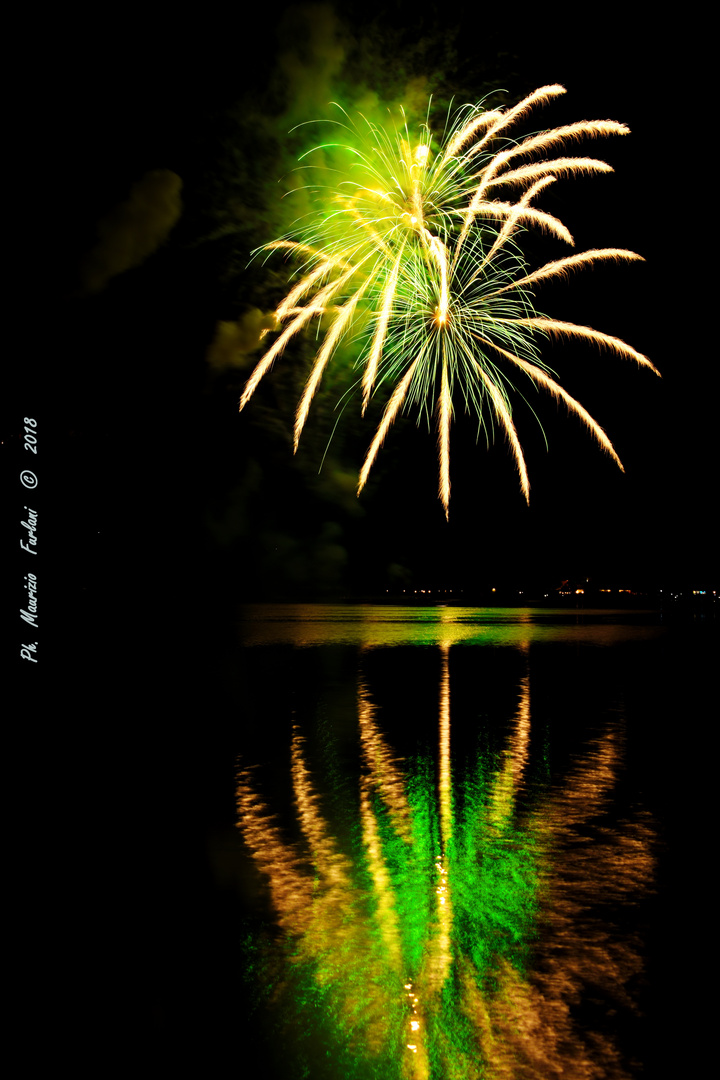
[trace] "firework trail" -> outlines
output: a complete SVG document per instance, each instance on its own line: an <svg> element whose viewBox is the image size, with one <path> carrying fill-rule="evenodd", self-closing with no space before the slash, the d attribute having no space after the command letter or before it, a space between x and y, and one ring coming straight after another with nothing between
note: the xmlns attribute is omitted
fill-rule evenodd
<svg viewBox="0 0 720 1080"><path fill-rule="evenodd" d="M359 360L363 414L376 391L392 389L359 475L358 495L392 424L401 410L412 408L438 427L439 496L448 517L450 494L450 428L457 405L475 413L481 426L496 421L507 436L525 498L529 501L529 481L522 448L511 414L512 373L520 371L575 413L622 470L622 465L602 427L554 379L541 358L538 341L548 336L584 339L659 373L648 358L617 338L584 326L539 316L532 305L533 289L544 281L600 261L641 261L641 255L619 248L596 249L558 259L530 272L517 242L525 231L536 228L573 246L573 238L561 221L532 204L542 191L560 177L612 172L608 163L585 156L533 159L583 138L628 134L626 125L607 120L577 122L517 140L510 133L531 110L566 92L559 84L539 88L512 108L485 111L480 104L461 108L439 142L426 123L414 141L406 124L397 135L360 116L356 123L346 113L340 126L352 139L315 148L325 150L342 145L354 160L347 179L334 188L322 208L297 224L293 233L260 249L268 254L280 251L297 262L297 279L275 312L281 331L255 368L240 398L241 411L288 342L314 320L323 320L324 336L297 408L294 435L296 449L323 372L342 340L351 340Z"/></svg>

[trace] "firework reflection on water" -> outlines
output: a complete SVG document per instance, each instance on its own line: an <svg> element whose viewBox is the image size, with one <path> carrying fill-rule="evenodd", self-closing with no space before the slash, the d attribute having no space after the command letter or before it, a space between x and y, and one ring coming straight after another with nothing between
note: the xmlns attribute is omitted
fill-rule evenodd
<svg viewBox="0 0 720 1080"><path fill-rule="evenodd" d="M255 943L255 969L274 973L265 1004L277 1042L297 1068L303 1061L311 1076L369 1077L630 1078L634 1067L619 1043L612 1018L634 1015L634 986L642 971L642 944L617 928L618 915L651 890L653 832L649 816L641 811L618 816L613 800L623 766L623 717L609 718L556 779L544 772L533 730L532 653L529 636L510 647L522 661L514 681L515 707L492 749L476 721L489 673L477 687L474 719L467 714L467 687L455 709L452 690L456 648L446 641L422 651L422 664L439 664L435 695L435 737L402 758L393 744L394 719L372 673L388 652L368 644L357 653L356 726L358 751L354 808L348 806L349 784L341 784L344 822L333 820L333 783L332 736L323 748L296 718L291 739L289 774L294 799L295 835L276 817L253 768L241 768L238 787L239 826L256 869L266 882L278 934ZM467 754L470 722L478 731L473 753ZM414 717L402 716L404 750Z"/></svg>

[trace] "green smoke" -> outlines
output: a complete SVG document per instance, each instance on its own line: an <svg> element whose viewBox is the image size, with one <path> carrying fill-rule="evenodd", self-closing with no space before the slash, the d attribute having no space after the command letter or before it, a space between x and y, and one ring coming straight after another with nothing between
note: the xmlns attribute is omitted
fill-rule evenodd
<svg viewBox="0 0 720 1080"><path fill-rule="evenodd" d="M156 169L148 172L134 184L128 198L114 207L97 225L98 242L85 257L81 269L81 276L84 289L91 294L102 291L113 277L142 264L163 245L182 214L181 190L183 181L173 172L166 169Z"/></svg>

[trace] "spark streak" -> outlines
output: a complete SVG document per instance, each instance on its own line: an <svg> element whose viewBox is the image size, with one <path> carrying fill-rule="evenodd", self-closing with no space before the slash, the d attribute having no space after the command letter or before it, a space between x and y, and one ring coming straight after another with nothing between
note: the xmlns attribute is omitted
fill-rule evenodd
<svg viewBox="0 0 720 1080"><path fill-rule="evenodd" d="M428 121L413 138L405 118L399 132L382 128L363 116L353 119L343 110L338 124L346 141L321 144L327 175L335 176L333 151L349 153L353 163L339 187L303 185L310 198L324 196L291 233L259 249L269 255L277 250L297 260L299 276L275 310L279 332L251 374L239 402L242 411L274 361L316 319L329 321L296 411L294 438L295 451L323 374L342 341L350 342L357 358L363 415L377 396L387 401L359 474L358 495L398 412L414 408L438 429L439 495L447 518L450 498L450 432L459 394L482 428L495 415L506 434L519 469L521 490L529 502L529 480L507 390L513 388L504 370L520 369L579 416L600 445L622 466L605 433L585 409L559 386L542 360L538 339L550 335L592 342L660 374L647 357L613 335L539 315L533 307L533 289L545 281L602 261L642 261L641 255L619 248L592 249L529 269L518 242L526 230L536 229L572 246L573 237L562 221L530 203L559 178L613 172L606 162L585 156L540 157L578 140L628 134L629 128L612 120L584 120L515 139L513 128L534 109L565 93L561 85L541 86L513 107L484 110L481 104L461 107L441 140L434 138ZM498 189L512 193L509 201L492 197Z"/></svg>

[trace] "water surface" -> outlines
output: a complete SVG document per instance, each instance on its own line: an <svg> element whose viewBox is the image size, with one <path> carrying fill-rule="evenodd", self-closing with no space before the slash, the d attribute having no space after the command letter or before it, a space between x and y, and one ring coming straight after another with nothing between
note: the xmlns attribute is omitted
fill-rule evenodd
<svg viewBox="0 0 720 1080"><path fill-rule="evenodd" d="M481 608L312 605L258 605L244 610L240 631L246 659L248 717L237 790L238 820L246 861L248 916L244 931L244 966L255 1023L265 1046L267 1074L288 1077L577 1078L638 1076L646 1062L647 914L656 886L658 829L641 762L647 723L637 689L665 632L655 613Z"/></svg>

